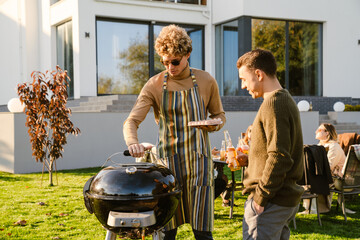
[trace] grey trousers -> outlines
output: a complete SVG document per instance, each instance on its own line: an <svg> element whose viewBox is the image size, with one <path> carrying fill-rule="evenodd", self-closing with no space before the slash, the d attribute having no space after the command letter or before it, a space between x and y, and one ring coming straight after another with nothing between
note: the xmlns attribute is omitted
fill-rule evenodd
<svg viewBox="0 0 360 240"><path fill-rule="evenodd" d="M290 230L288 224L293 219L299 208L299 204L295 207L285 207L277 205L272 203L268 203L265 207L264 212L258 215L255 211L253 207L253 199L245 201L245 209L243 221L243 240L250 240L254 239L265 240L288 240L290 237Z"/></svg>

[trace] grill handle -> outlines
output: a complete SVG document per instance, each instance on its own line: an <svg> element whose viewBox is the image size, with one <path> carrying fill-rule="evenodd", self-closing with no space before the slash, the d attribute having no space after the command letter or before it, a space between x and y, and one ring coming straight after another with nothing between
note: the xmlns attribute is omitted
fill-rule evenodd
<svg viewBox="0 0 360 240"><path fill-rule="evenodd" d="M92 176L92 177L88 179L88 180L84 186L83 191L84 203L86 207L90 214L93 214L93 211L92 206L90 202L90 200L86 193L90 190L90 185L95 176Z"/></svg>
<svg viewBox="0 0 360 240"><path fill-rule="evenodd" d="M107 162L110 161L113 156L123 153L124 156L131 156L130 152L128 151L130 150L125 150L122 152L117 152L108 157L104 163L101 167L104 167ZM163 166L167 166L167 165L162 158L158 157L158 155L152 152L151 149L149 149L145 150L151 153L149 154L153 154L156 158L156 159L160 160L160 161Z"/></svg>
<svg viewBox="0 0 360 240"><path fill-rule="evenodd" d="M123 152L124 156L131 156L130 152L128 151L130 150L126 150Z"/></svg>
<svg viewBox="0 0 360 240"><path fill-rule="evenodd" d="M108 161L111 161L111 158L116 155L123 153L124 156L131 156L130 152L128 151L130 150L126 150L122 152L117 152L108 157L105 161L101 167L101 168L105 166Z"/></svg>

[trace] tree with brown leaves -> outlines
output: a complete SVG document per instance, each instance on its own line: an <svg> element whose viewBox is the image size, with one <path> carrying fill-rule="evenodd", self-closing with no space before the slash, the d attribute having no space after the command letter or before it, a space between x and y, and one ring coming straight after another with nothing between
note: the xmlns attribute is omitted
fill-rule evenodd
<svg viewBox="0 0 360 240"><path fill-rule="evenodd" d="M25 125L27 126L33 153L32 154L36 161L43 163L43 171L45 166L49 173L49 184L53 187L53 171L56 170L56 160L62 156L63 147L67 142L66 138L69 133L76 135L80 133L80 129L74 127L70 119L71 110L65 107L68 99L67 88L70 79L67 74L67 71L63 71L58 65L55 71L46 71L46 73L35 71L31 73L32 83L27 82L19 85L17 90L20 100L25 106L24 111L27 117Z"/></svg>

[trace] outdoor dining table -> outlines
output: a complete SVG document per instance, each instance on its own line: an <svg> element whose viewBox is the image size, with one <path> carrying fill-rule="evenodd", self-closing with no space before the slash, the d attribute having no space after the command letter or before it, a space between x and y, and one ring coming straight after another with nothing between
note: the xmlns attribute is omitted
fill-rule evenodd
<svg viewBox="0 0 360 240"><path fill-rule="evenodd" d="M236 190L241 190L243 185L242 180L243 179L244 167L242 167L241 170L235 171L231 171L231 181L232 179L231 187L231 191L232 191L231 195L230 210L229 217L231 220L233 216L234 198L234 194ZM238 183L236 183L235 176L235 172L240 172L241 174L241 181ZM223 164L227 166L227 164L225 161L217 160L213 160L214 163L218 163ZM240 188L237 188L237 186L240 186Z"/></svg>

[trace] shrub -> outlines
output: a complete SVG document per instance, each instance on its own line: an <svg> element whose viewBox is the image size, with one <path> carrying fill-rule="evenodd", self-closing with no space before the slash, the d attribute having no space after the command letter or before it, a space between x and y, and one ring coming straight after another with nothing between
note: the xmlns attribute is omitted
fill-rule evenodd
<svg viewBox="0 0 360 240"><path fill-rule="evenodd" d="M360 105L354 105L346 104L345 107L344 111L360 111Z"/></svg>

